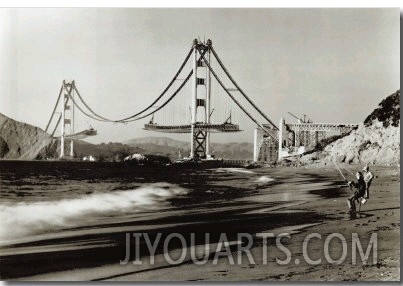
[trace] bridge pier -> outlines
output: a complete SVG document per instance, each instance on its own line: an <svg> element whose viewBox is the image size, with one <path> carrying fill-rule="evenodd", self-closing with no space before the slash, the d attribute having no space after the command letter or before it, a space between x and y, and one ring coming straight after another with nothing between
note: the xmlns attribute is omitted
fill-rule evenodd
<svg viewBox="0 0 403 286"><path fill-rule="evenodd" d="M284 118L280 118L279 124L278 139L278 161L281 161L285 155L286 157L289 152L289 147L293 146L294 145L295 147L301 138L301 134L300 133L291 131L285 123L285 122Z"/></svg>
<svg viewBox="0 0 403 286"><path fill-rule="evenodd" d="M279 150L278 148L278 144L274 138L278 138L278 131L269 128L272 128L268 126L266 131L270 132L271 136L269 135L259 127L256 127L254 131L254 140L253 161L256 162L262 161L269 162L276 162L278 159L278 154Z"/></svg>
<svg viewBox="0 0 403 286"><path fill-rule="evenodd" d="M253 150L253 162L257 162L258 160L258 130L256 127L254 130L254 139L253 143L254 141Z"/></svg>

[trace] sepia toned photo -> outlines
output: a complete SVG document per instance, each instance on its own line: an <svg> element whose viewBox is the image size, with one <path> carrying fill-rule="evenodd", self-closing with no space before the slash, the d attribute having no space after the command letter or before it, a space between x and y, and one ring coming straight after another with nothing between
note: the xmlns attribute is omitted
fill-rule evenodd
<svg viewBox="0 0 403 286"><path fill-rule="evenodd" d="M307 281L400 281L400 8L0 8L0 281L19 281L210 282Z"/></svg>

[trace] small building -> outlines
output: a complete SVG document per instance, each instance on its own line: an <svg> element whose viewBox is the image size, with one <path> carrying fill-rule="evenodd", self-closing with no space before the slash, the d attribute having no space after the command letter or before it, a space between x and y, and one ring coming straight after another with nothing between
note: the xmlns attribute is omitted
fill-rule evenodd
<svg viewBox="0 0 403 286"><path fill-rule="evenodd" d="M96 161L95 157L91 155L87 155L89 156L84 156L82 160L85 161L89 161L93 162Z"/></svg>

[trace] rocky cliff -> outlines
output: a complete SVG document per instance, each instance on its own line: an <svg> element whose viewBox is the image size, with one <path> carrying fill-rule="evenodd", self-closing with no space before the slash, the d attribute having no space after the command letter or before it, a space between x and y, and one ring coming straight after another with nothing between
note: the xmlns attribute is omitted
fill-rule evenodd
<svg viewBox="0 0 403 286"><path fill-rule="evenodd" d="M385 165L395 165L400 164L400 89L398 91L384 99L379 105L359 126L356 130L354 130L348 135L326 146L322 152L316 152L305 156L300 160L306 163L317 160L334 160L338 162L353 163L365 163Z"/></svg>
<svg viewBox="0 0 403 286"><path fill-rule="evenodd" d="M39 128L28 124L16 121L0 113L0 158L9 159L18 159L31 160L36 158L41 151L43 149L52 142L52 138L46 132Z"/></svg>

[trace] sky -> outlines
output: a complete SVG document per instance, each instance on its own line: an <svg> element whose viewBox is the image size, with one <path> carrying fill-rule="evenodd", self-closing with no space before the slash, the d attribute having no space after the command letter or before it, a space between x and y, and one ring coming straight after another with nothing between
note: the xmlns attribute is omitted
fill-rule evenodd
<svg viewBox="0 0 403 286"><path fill-rule="evenodd" d="M286 113L305 114L315 122L361 123L383 98L400 89L400 12L398 8L366 9L281 9L259 8L254 9L172 8L32 8L4 9L0 11L0 112L16 120L45 128L57 98L63 80L74 80L82 96L96 112L108 118L117 119L132 115L145 107L157 97L173 77L189 50L194 38L211 39L214 47L231 74L248 96L277 124L282 116L289 122L296 121ZM91 124L100 134L87 140L91 142L120 142L133 138L148 136L166 136L186 141L188 135L156 133L142 129L149 118L126 124L103 123L77 115L76 130L85 129ZM233 122L239 124L242 132L231 134L213 134L212 142L252 142L255 124L233 106L231 110ZM183 91L175 109L166 108L165 112L186 112L191 94L190 89ZM213 80L213 103L218 104L225 94ZM216 116L219 124L229 111L223 107L221 118L217 107ZM161 125L168 115L157 114ZM263 119L249 107L250 111L264 124Z"/></svg>

